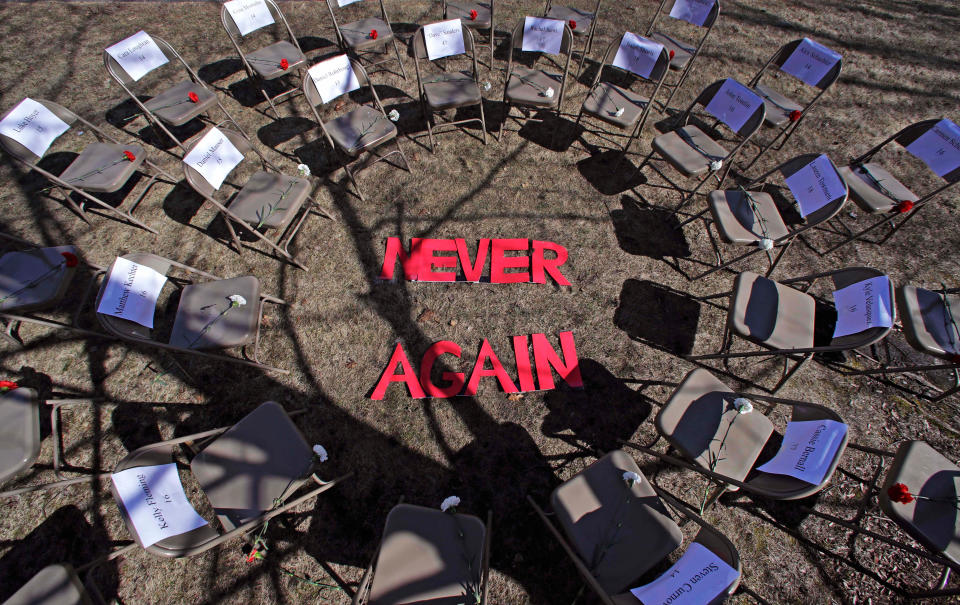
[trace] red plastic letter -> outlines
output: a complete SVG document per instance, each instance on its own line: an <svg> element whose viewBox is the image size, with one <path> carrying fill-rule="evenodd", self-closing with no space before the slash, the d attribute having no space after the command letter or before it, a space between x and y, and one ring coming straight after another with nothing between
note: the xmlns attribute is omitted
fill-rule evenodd
<svg viewBox="0 0 960 605"><path fill-rule="evenodd" d="M562 354L564 359L560 359L553 348L547 340L544 334L533 334L532 339L539 389L546 390L555 388L551 367L556 370L562 379L572 387L582 387L583 383L580 370L572 332L568 331L559 333Z"/></svg>
<svg viewBox="0 0 960 605"><path fill-rule="evenodd" d="M387 388L391 382L403 382L407 384L411 397L417 399L426 397L414 371L402 347L402 343L398 343L386 368L380 378L371 396L373 400L383 400ZM392 373L398 362L401 366L403 373L399 375Z"/></svg>
<svg viewBox="0 0 960 605"><path fill-rule="evenodd" d="M417 279L425 281L450 282L456 280L456 271L434 271L433 266L455 268L457 263L457 258L453 256L434 256L435 251L453 251L458 248L453 240L445 239L423 239L419 248L420 270Z"/></svg>
<svg viewBox="0 0 960 605"><path fill-rule="evenodd" d="M508 393L515 393L519 391L509 376L505 371L501 363L493 351L488 341L484 339L475 365L471 374L466 390L464 394L471 396L476 395L478 385L481 378L486 377L495 376L499 381L502 389ZM487 359L489 359L492 365L490 371L484 368Z"/></svg>
<svg viewBox="0 0 960 605"><path fill-rule="evenodd" d="M529 240L523 239L493 239L492 244L490 278L492 283L523 283L531 281L529 271L520 273L504 273L506 268L528 268L530 264L530 257L505 257L505 251L510 250L525 251L529 250Z"/></svg>
<svg viewBox="0 0 960 605"><path fill-rule="evenodd" d="M534 391L535 388L528 347L528 339L526 335L513 336L513 343L519 383L521 392Z"/></svg>
<svg viewBox="0 0 960 605"><path fill-rule="evenodd" d="M473 264L471 262L464 238L459 238L455 240L460 263L463 270L466 281L471 282L479 282L487 256L490 240L488 239L481 239L478 246L476 260Z"/></svg>
<svg viewBox="0 0 960 605"><path fill-rule="evenodd" d="M399 238L395 237L389 237L387 241L385 254L381 272L380 279L387 280L392 280L394 276L397 257L399 256L403 270L405 279L410 280L416 280L420 267L420 255L421 240L418 238L411 239L410 254L405 251Z"/></svg>
<svg viewBox="0 0 960 605"><path fill-rule="evenodd" d="M532 268L533 283L546 284L545 271L561 286L571 286L570 282L565 278L559 270L560 265L564 264L568 258L568 252L564 247L552 242L534 240L533 245ZM556 253L555 258L548 259L544 257L544 250L550 250Z"/></svg>
<svg viewBox="0 0 960 605"><path fill-rule="evenodd" d="M464 384L464 374L456 372L446 372L442 373L442 379L451 383L446 387L438 387L431 382L431 374L435 360L441 355L447 353L451 354L458 358L461 356L461 348L455 343L451 341L439 341L431 346L425 353L422 359L420 369L420 383L428 396L439 397L453 397L460 393Z"/></svg>

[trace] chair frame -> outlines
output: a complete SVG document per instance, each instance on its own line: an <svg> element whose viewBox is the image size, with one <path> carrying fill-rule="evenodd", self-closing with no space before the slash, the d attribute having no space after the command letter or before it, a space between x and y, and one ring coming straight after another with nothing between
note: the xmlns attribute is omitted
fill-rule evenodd
<svg viewBox="0 0 960 605"><path fill-rule="evenodd" d="M576 78L579 78L582 72L585 61L587 57L592 51L595 33L600 16L603 0L596 0L596 4L592 13L593 17L591 21L591 26L589 31L586 35L586 39L584 44L584 48L581 52L581 58L579 64ZM546 0L543 15L545 18L554 5L553 0ZM571 44L570 52L573 52L573 44ZM572 29L571 32L576 37ZM585 34L579 34L582 36Z"/></svg>
<svg viewBox="0 0 960 605"><path fill-rule="evenodd" d="M665 87L670 90L670 94L663 106L664 111L668 108L674 96L684 84L695 61L713 29L720 14L720 5L719 0L714 0L714 7L709 14L703 26L706 30L701 37L685 67L681 70L677 82L672 84L665 82ZM668 0L661 0L644 36L649 38L653 34L661 16ZM687 46L674 38L667 36L680 46ZM665 14L669 17L669 11Z"/></svg>
<svg viewBox="0 0 960 605"><path fill-rule="evenodd" d="M341 26L336 16L334 4L338 0L325 0L330 15L334 25L337 39L337 44L341 51L350 55L359 62L362 56L375 51L358 51L351 47L347 42L341 31ZM397 41L397 36L393 29L393 25L387 14L382 0L376 0L379 4L382 19L390 29L393 37L392 42L395 52L395 59L400 67L403 80L407 79L399 48ZM374 67L395 60L387 58L379 61L370 61L370 67ZM386 44L384 42L384 52L379 54L387 54ZM339 4L335 8L340 9Z"/></svg>
<svg viewBox="0 0 960 605"><path fill-rule="evenodd" d="M495 8L495 0L486 0L490 6L490 13L491 23L488 31L490 58L488 69L492 71L494 64L495 37L496 33ZM448 0L441 0L444 20L449 20L448 13ZM472 30L475 29L479 32L482 31L480 28L474 28L469 25L469 21L461 19L462 23Z"/></svg>

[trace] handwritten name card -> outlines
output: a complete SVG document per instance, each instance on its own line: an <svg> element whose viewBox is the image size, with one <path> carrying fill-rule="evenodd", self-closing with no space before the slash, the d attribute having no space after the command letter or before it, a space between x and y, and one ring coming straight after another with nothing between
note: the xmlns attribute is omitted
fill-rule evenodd
<svg viewBox="0 0 960 605"><path fill-rule="evenodd" d="M232 170L243 160L244 156L219 129L214 127L200 140L184 158L183 161L195 169L215 189L219 189L223 182Z"/></svg>
<svg viewBox="0 0 960 605"><path fill-rule="evenodd" d="M780 449L772 459L756 469L763 472L791 476L815 485L823 481L840 446L847 432L847 425L833 420L788 422Z"/></svg>
<svg viewBox="0 0 960 605"><path fill-rule="evenodd" d="M461 54L465 52L461 20L459 18L432 24L424 25L424 38L427 54L430 60Z"/></svg>
<svg viewBox="0 0 960 605"><path fill-rule="evenodd" d="M323 61L311 67L308 72L323 102L327 103L340 96L359 88L360 84L353 69L348 56L344 54Z"/></svg>
<svg viewBox="0 0 960 605"><path fill-rule="evenodd" d="M41 158L55 139L68 130L70 126L59 118L42 104L29 98L25 98L0 121L0 133L13 139L28 149L36 155Z"/></svg>
<svg viewBox="0 0 960 605"><path fill-rule="evenodd" d="M714 5L714 0L676 0L670 12L670 16L687 22L699 27L704 25Z"/></svg>
<svg viewBox="0 0 960 605"><path fill-rule="evenodd" d="M526 16L523 30L522 51L529 51L542 52L553 54L559 53L562 42L564 30L564 22L559 20Z"/></svg>
<svg viewBox="0 0 960 605"><path fill-rule="evenodd" d="M943 177L960 167L960 128L949 119L943 119L932 128L919 137L906 147L907 151L923 161L929 168L939 176Z"/></svg>
<svg viewBox="0 0 960 605"><path fill-rule="evenodd" d="M723 122L734 131L738 132L752 115L763 105L763 101L760 97L743 85L732 79L727 79L705 107L706 111Z"/></svg>
<svg viewBox="0 0 960 605"><path fill-rule="evenodd" d="M107 278L107 284L96 312L132 321L149 328L153 328L154 313L158 297L167 279L166 276L149 267L118 257L115 261L112 269Z"/></svg>
<svg viewBox="0 0 960 605"><path fill-rule="evenodd" d="M640 587L631 589L630 592L645 605L699 605L711 602L739 578L740 573L716 554L697 542L693 542L676 562L655 581Z"/></svg>
<svg viewBox="0 0 960 605"><path fill-rule="evenodd" d="M794 76L810 86L816 86L841 58L840 54L810 39L804 38L794 51L782 65L781 70Z"/></svg>
<svg viewBox="0 0 960 605"><path fill-rule="evenodd" d="M873 327L892 327L893 319L889 277L881 276L859 282L832 292L838 316L833 337L838 337L857 333Z"/></svg>
<svg viewBox="0 0 960 605"><path fill-rule="evenodd" d="M264 0L231 0L224 3L224 7L226 8L236 25L242 37L256 30L271 24L275 22Z"/></svg>
<svg viewBox="0 0 960 605"><path fill-rule="evenodd" d="M785 181L798 204L801 215L805 217L823 207L828 203L845 195L847 191L847 187L826 155L822 154L811 162L790 176Z"/></svg>
<svg viewBox="0 0 960 605"><path fill-rule="evenodd" d="M148 34L141 30L132 36L109 47L105 50L133 80L137 81L154 69L168 63L168 60L154 40Z"/></svg>
<svg viewBox="0 0 960 605"><path fill-rule="evenodd" d="M643 78L649 78L664 47L660 44L627 31L623 36L619 47L613 62L614 66L627 70Z"/></svg>
<svg viewBox="0 0 960 605"><path fill-rule="evenodd" d="M162 465L131 468L111 475L112 482L142 546L146 548L161 540L181 534L206 525L206 521L196 513L186 496L179 478L176 464L171 463Z"/></svg>

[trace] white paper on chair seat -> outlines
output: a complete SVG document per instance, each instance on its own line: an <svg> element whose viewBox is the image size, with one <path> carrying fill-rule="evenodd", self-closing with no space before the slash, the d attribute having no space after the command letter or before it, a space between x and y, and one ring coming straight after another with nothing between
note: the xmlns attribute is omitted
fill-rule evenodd
<svg viewBox="0 0 960 605"><path fill-rule="evenodd" d="M625 32L613 62L614 66L627 70L643 78L649 78L652 71L664 47L660 44L639 36L630 32Z"/></svg>
<svg viewBox="0 0 960 605"><path fill-rule="evenodd" d="M674 605L698 605L711 602L737 580L740 574L719 556L697 542L692 542L681 557L670 568L654 581L641 587L631 589L630 592L645 605L660 605L667 603Z"/></svg>
<svg viewBox="0 0 960 605"><path fill-rule="evenodd" d="M907 146L906 150L924 162L938 176L943 177L960 167L960 127L947 119L942 119L932 128L923 134Z"/></svg>
<svg viewBox="0 0 960 605"><path fill-rule="evenodd" d="M817 86L822 79L834 66L841 59L841 55L822 45L805 37L783 64L781 70L794 76L810 86Z"/></svg>
<svg viewBox="0 0 960 605"><path fill-rule="evenodd" d="M734 131L738 132L759 107L763 105L763 100L756 94L735 80L727 78L705 108L706 111L723 122Z"/></svg>
<svg viewBox="0 0 960 605"><path fill-rule="evenodd" d="M880 276L859 282L833 292L834 300L838 316L833 337L838 337L857 333L872 327L891 327L893 323L892 308L890 294L890 284L888 276Z"/></svg>
<svg viewBox="0 0 960 605"><path fill-rule="evenodd" d="M161 540L191 531L208 524L205 520L197 514L187 498L180 480L176 464L171 463L162 465L131 468L111 475L112 482L143 547L148 547Z"/></svg>
<svg viewBox="0 0 960 605"><path fill-rule="evenodd" d="M218 190L231 171L243 160L244 156L220 130L214 127L202 138L184 158L183 161L196 170L213 188Z"/></svg>
<svg viewBox="0 0 960 605"><path fill-rule="evenodd" d="M670 16L687 22L697 26L703 26L714 5L714 0L676 0L670 12Z"/></svg>
<svg viewBox="0 0 960 605"><path fill-rule="evenodd" d="M133 80L137 81L154 69L168 63L168 60L159 47L149 35L141 30L132 36L105 49L108 54L115 59L120 66Z"/></svg>
<svg viewBox="0 0 960 605"><path fill-rule="evenodd" d="M564 32L564 22L560 20L526 16L523 30L522 51L529 51L545 52L551 54L559 54Z"/></svg>
<svg viewBox="0 0 960 605"><path fill-rule="evenodd" d="M56 138L68 130L70 126L59 118L52 112L40 103L29 98L24 98L0 123L0 133L15 140L39 157L44 154Z"/></svg>
<svg viewBox="0 0 960 605"><path fill-rule="evenodd" d="M823 481L848 429L846 424L831 420L787 422L782 444L776 455L764 465L759 466L756 470L768 473L792 476L803 481L816 485Z"/></svg>
<svg viewBox="0 0 960 605"><path fill-rule="evenodd" d="M264 0L231 0L224 3L224 7L228 10L241 35L244 36L256 30L268 25L274 24L275 22Z"/></svg>
<svg viewBox="0 0 960 605"><path fill-rule="evenodd" d="M323 102L327 103L343 94L356 90L361 86L353 69L348 56L344 54L323 61L311 67L308 72Z"/></svg>
<svg viewBox="0 0 960 605"><path fill-rule="evenodd" d="M167 278L151 268L118 256L110 273L97 312L132 321L149 328L153 328L153 319L157 300Z"/></svg>
<svg viewBox="0 0 960 605"><path fill-rule="evenodd" d="M805 217L818 210L830 202L843 196L846 190L846 186L826 155L822 154L793 174L785 180L800 209L800 214Z"/></svg>
<svg viewBox="0 0 960 605"><path fill-rule="evenodd" d="M432 60L465 53L465 48L462 29L462 21L458 18L446 21L424 25L424 40L428 58Z"/></svg>

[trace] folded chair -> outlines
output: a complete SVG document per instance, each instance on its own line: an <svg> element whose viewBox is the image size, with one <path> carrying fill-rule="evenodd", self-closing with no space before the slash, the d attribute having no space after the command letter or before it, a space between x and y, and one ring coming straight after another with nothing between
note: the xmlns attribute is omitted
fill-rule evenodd
<svg viewBox="0 0 960 605"><path fill-rule="evenodd" d="M70 134L71 147L83 145L83 149L64 171L54 174L40 165L43 159L53 155L49 148L39 156L13 138L0 133L0 144L13 158L50 181L52 186L62 194L64 202L85 222L89 224L84 208L89 202L105 213L155 234L159 233L131 215L161 175L172 184L176 183L175 179L147 157L146 149L134 142L123 144L96 126L69 110L51 101L38 99L37 102L69 126L79 125L80 129L60 135L59 140L64 141L64 135ZM131 206L130 212L125 212L101 199L98 194L113 193L123 189L137 172L148 178L143 189ZM76 137L83 137L83 130L87 130L96 138L96 142L77 141ZM77 194L86 200L78 204L72 199L71 194ZM10 110L1 120L5 119L14 110Z"/></svg>
<svg viewBox="0 0 960 605"><path fill-rule="evenodd" d="M281 173L243 133L227 129L219 130L245 157L252 153L259 162L259 168L241 185L226 179L219 189L215 189L196 169L185 162L182 163L186 182L197 192L218 209L226 224L238 253L242 253L243 247L234 225L253 235L290 263L302 269L308 269L289 252L290 244L311 212L333 219L323 210L312 196L314 188L309 177L290 177ZM231 173L234 177L247 175L250 171L245 171L243 161ZM186 150L187 155L202 141L202 134ZM271 239L265 232L272 229L277 235Z"/></svg>
<svg viewBox="0 0 960 605"><path fill-rule="evenodd" d="M687 23L689 27L683 25L683 30L692 27L698 27L702 33L698 41L693 44L680 40L660 31L659 24L666 5L670 0L661 0L656 12L646 31L645 36L664 45L671 57L670 67L672 71L680 72L675 82L665 82L664 86L671 92L664 104L664 109L668 108L673 97L682 86L688 76L694 62L699 55L720 14L720 6L719 1L715 0L711 9L702 24L689 23L685 14L675 18L668 12L666 16ZM683 0L674 0L671 4L671 8L678 2Z"/></svg>
<svg viewBox="0 0 960 605"><path fill-rule="evenodd" d="M489 44L490 58L488 68L492 71L495 39L495 0L488 0L484 2L454 1L442 0L444 20L460 18L464 25L478 32L487 31Z"/></svg>
<svg viewBox="0 0 960 605"><path fill-rule="evenodd" d="M421 106L426 122L431 145L431 152L435 151L434 132L433 134L435 116L447 110L478 106L481 117L458 120L445 121L437 128L475 122L481 123L483 141L486 145L487 137L482 93L477 77L477 63L473 35L469 29L462 28L465 52L458 62L457 67L449 64L459 57L450 56L436 60L442 62L443 68L439 73L435 68L428 72L428 66L435 63L429 59L425 43L424 28L420 27L415 34L413 40L413 50ZM468 69L455 70L466 61ZM421 61L426 62L421 70ZM448 67L454 71L447 71Z"/></svg>
<svg viewBox="0 0 960 605"><path fill-rule="evenodd" d="M807 113L839 77L842 67L842 60L837 54L835 63L823 76L816 80L809 76L794 54L801 47L800 52L816 52L818 57L829 61L834 58L831 50L807 39L799 39L786 44L775 53L750 81L748 86L763 98L766 110L764 124L775 129L775 134L766 144L757 142L759 148L758 153L743 169L748 169L765 153L771 149L780 150L792 136ZM762 77L774 68L817 90L806 102L795 100L783 94L768 84L761 84Z"/></svg>
<svg viewBox="0 0 960 605"><path fill-rule="evenodd" d="M359 59L373 52L378 48L383 47L383 51L377 54L388 54L387 44L392 43L395 53L395 59L400 66L402 78L406 80L405 71L394 32L382 0L375 0L379 3L380 11L380 17L367 17L341 25L337 18L337 13L344 7L365 0L325 0L336 31L338 47L344 52ZM378 61L369 61L372 67L395 60L389 58Z"/></svg>
<svg viewBox="0 0 960 605"><path fill-rule="evenodd" d="M323 121L317 107L328 104L334 99L324 102L319 93L309 73L305 74L302 85L305 97L332 151L340 156L340 163L356 190L361 200L365 201L364 195L355 178L360 172L396 154L402 158L407 171L412 171L400 145L396 126L388 117L378 96L364 69L358 62L351 59L350 65L360 85L360 89L368 88L373 103L357 103L357 107L339 116ZM381 156L373 151L389 141L393 141L397 149ZM356 168L351 169L350 164L366 151L375 159L366 161Z"/></svg>
<svg viewBox="0 0 960 605"><path fill-rule="evenodd" d="M748 357L782 358L784 364L782 376L770 392L774 394L815 354L851 351L874 344L887 336L891 328L877 325L850 335L833 337L836 311L833 301L808 293L819 278L829 278L836 290L868 279L884 276L882 272L866 267L852 267L778 281L774 281L751 272L743 272L736 277L731 291L698 298L701 302L729 296L728 314L721 346L717 353L685 356L689 360L725 359ZM731 351L733 336L737 336L764 349L739 352ZM889 298L892 304L894 294L891 280ZM891 318L896 321L895 308L890 308ZM788 369L790 359L795 365Z"/></svg>
<svg viewBox="0 0 960 605"><path fill-rule="evenodd" d="M167 65L154 70L150 75L138 81L134 80L107 51L103 51L103 59L106 70L141 110L143 114L162 138L164 134L182 150L186 150L183 142L171 132L170 128L182 126L196 118L203 118L217 107L225 117L225 121L236 122L221 102L216 92L208 87L170 44L160 38L151 37L168 61ZM147 88L163 88L145 100L135 91ZM179 78L174 72L186 71L186 77L169 86L164 86L172 79Z"/></svg>
<svg viewBox="0 0 960 605"><path fill-rule="evenodd" d="M543 110L552 110L559 121L564 96L565 86L569 68L572 39L572 34L568 24L564 24L559 54L564 56L562 75L535 68L537 62L544 53L522 50L524 33L525 20L521 20L511 34L508 42L509 56L506 81L503 100L505 108L505 112L498 135L498 141L502 137L504 125L510 116L510 111L513 106ZM518 61L516 66L514 57L519 52L523 53L522 58L530 62L530 68ZM550 62L559 69L559 64L550 55Z"/></svg>
<svg viewBox="0 0 960 605"><path fill-rule="evenodd" d="M897 143L916 155L909 147L917 140L939 127L942 120L955 130L956 126L948 120L932 119L915 123L901 130L861 156L851 161L850 165L840 168L840 172L849 185L851 198L862 211L876 218L866 227L854 233L840 222L849 235L822 254L827 254L851 241L870 241L862 236L887 225L887 233L878 241L872 242L882 245L922 209L927 203L960 181L960 150L955 144L944 144L938 152L944 165L955 167L939 175L941 180L929 191L919 194L913 192L873 158L890 143Z"/></svg>
<svg viewBox="0 0 960 605"><path fill-rule="evenodd" d="M254 275L223 279L180 263L147 253L132 253L119 257L148 267L169 278L167 282L180 296L172 326L168 329L167 343L159 340L159 330L156 321L154 330L126 319L98 312L96 316L103 328L111 335L130 342L175 352L231 362L286 374L288 371L265 365L258 360L260 328L264 304L268 302L284 306L286 301L260 292L260 281ZM104 295L113 264L105 273L96 302L97 310ZM193 283L184 277L169 275L173 270L206 278L205 282ZM241 346L242 358L209 351ZM230 296L240 295L247 303L232 307ZM246 357L246 346L254 345L253 358Z"/></svg>
<svg viewBox="0 0 960 605"><path fill-rule="evenodd" d="M766 278L770 276L793 243L807 231L823 224L837 216L847 202L848 188L830 158L816 154L803 154L787 161L735 190L716 190L707 195L708 208L681 223L680 227L702 217L717 257L717 265L690 279L698 279L735 264L761 252L766 252L768 263ZM791 189L793 200L787 199L782 185L772 182L776 173L781 181L788 179L821 157L825 158L833 181L838 187L832 199L813 211L805 214L805 205L798 201L808 194L804 191L795 192ZM723 243L750 248L737 257L724 261L711 229L712 224ZM788 222L793 213L800 217L800 222Z"/></svg>
<svg viewBox="0 0 960 605"><path fill-rule="evenodd" d="M286 76L295 75L306 67L306 58L291 28L274 0L264 0L274 22L269 29L269 35L273 42L252 52L245 52L240 45L244 37L225 4L221 9L221 21L250 78L254 79L258 82L261 92L278 120L280 117L275 104L301 91L293 80L285 81ZM266 81L282 80L287 86L283 92L271 97L266 88ZM258 37L264 37L267 31L260 27Z"/></svg>
<svg viewBox="0 0 960 605"><path fill-rule="evenodd" d="M489 513L486 525L476 516L406 504L398 504L388 514L378 551L363 577L352 601L354 605L365 603L380 605L464 603L470 605L485 605L487 601L490 547L491 516Z"/></svg>
<svg viewBox="0 0 960 605"><path fill-rule="evenodd" d="M597 0L592 12L572 7L555 5L552 0L546 0L544 11L544 17L555 19L567 22L573 35L579 38L586 37L583 48L577 74L578 79L582 70L586 57L592 50L592 46L603 0Z"/></svg>
<svg viewBox="0 0 960 605"><path fill-rule="evenodd" d="M551 533L571 559L584 580L595 592L605 605L626 605L640 602L628 590L641 584L640 578L662 563L683 544L683 536L670 511L698 524L700 528L692 543L705 548L736 571L737 577L712 603L723 602L739 586L740 562L738 553L732 542L692 510L652 484L642 474L634 459L622 450L613 450L554 490L551 496L553 522L529 495L528 500ZM634 473L640 478L631 485L624 479L624 473Z"/></svg>

